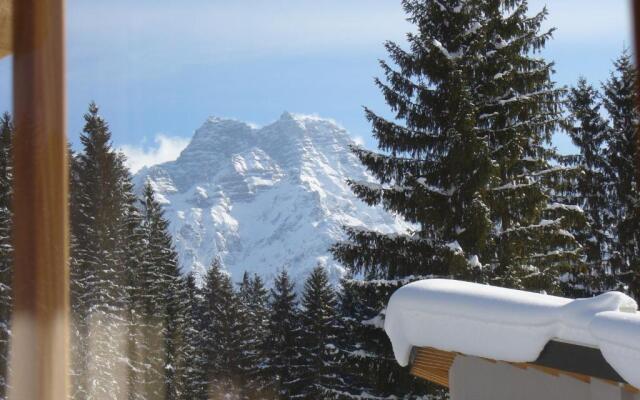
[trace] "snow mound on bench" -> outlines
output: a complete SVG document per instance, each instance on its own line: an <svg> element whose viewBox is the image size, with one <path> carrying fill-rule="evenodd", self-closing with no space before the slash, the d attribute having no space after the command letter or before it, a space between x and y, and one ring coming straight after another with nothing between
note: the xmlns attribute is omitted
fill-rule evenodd
<svg viewBox="0 0 640 400"><path fill-rule="evenodd" d="M411 283L397 290L391 298L387 308L384 328L391 340L396 359L403 366L409 364L412 347L433 347L438 349L510 362L534 362L548 341L553 339L600 349L605 358L620 375L632 385L640 388L640 315L637 304L631 297L619 292L609 292L593 298L577 300L454 280L433 279Z"/></svg>

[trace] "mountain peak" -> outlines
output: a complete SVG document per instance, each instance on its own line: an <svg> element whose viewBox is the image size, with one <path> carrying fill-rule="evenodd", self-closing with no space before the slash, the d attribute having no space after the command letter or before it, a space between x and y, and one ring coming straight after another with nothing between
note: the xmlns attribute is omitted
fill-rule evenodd
<svg viewBox="0 0 640 400"><path fill-rule="evenodd" d="M196 169L188 173L194 177L203 176L209 173L204 167L213 168L220 162L219 156L229 156L239 148L244 147L251 142L255 131L249 124L235 119L216 117L209 117L195 132L191 141L179 156L177 162L183 164L191 164L195 166L200 166L200 170Z"/></svg>
<svg viewBox="0 0 640 400"><path fill-rule="evenodd" d="M147 177L155 183L159 196L166 200L164 206L181 264L185 271L195 271L200 280L214 257L220 257L226 269L237 279L246 270L260 274L268 281L286 264L294 280L302 282L319 262L328 270L333 283L338 283L345 270L327 251L335 241L344 239L343 226L365 226L384 232L400 232L408 226L379 207L370 207L356 199L347 183L348 179L367 181L371 178L357 158L347 149L352 140L348 133L334 121L316 116L284 112L278 120L261 128L253 128L247 123L227 118L211 117L196 131L191 142L176 162L161 164L140 172L136 177L136 185L141 188Z"/></svg>
<svg viewBox="0 0 640 400"><path fill-rule="evenodd" d="M335 120L328 118L324 118L316 114L309 114L293 113L285 111L280 115L279 121L286 121L309 122L322 122L326 123L340 127L340 126Z"/></svg>
<svg viewBox="0 0 640 400"><path fill-rule="evenodd" d="M215 116L209 116L199 130L205 127L228 127L232 126L245 127L251 128L251 126L247 123L234 118L223 117Z"/></svg>
<svg viewBox="0 0 640 400"><path fill-rule="evenodd" d="M216 143L230 137L236 137L249 134L254 130L250 125L242 121L230 118L214 117L209 117L195 132L194 136L189 146L196 144L200 145L203 142L212 142Z"/></svg>
<svg viewBox="0 0 640 400"><path fill-rule="evenodd" d="M288 111L284 111L280 116L279 120L294 120L295 118L294 114L293 114Z"/></svg>

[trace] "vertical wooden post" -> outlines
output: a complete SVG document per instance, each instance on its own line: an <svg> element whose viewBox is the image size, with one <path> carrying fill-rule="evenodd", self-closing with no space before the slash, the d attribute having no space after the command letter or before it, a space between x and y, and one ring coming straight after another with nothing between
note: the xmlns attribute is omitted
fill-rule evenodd
<svg viewBox="0 0 640 400"><path fill-rule="evenodd" d="M65 133L64 12L64 0L14 0L13 70L14 112L16 133L14 143L15 182L14 203L14 244L15 248L14 305L12 324L11 370L9 398L13 400L66 400L68 396L68 311L69 307L68 248L68 189L67 144Z"/></svg>

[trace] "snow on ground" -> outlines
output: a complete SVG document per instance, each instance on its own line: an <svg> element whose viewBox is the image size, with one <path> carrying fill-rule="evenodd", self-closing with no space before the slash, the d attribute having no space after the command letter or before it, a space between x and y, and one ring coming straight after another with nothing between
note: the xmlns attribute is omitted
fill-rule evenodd
<svg viewBox="0 0 640 400"><path fill-rule="evenodd" d="M428 347L509 362L534 362L548 341L553 339L600 349L605 358L620 375L632 385L640 388L640 316L637 303L631 298L620 292L609 292L593 298L577 300L453 280L431 279L411 283L396 291L390 300L386 312L385 329L392 342L397 361L402 365L408 365L412 346Z"/></svg>

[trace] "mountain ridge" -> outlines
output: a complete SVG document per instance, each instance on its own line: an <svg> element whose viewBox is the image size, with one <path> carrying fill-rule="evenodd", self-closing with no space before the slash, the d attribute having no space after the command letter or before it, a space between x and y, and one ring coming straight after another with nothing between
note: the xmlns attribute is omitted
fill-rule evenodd
<svg viewBox="0 0 640 400"><path fill-rule="evenodd" d="M269 281L281 268L286 267L295 281L300 282L318 262L326 267L333 283L338 283L345 271L330 255L329 246L344 237L342 226L364 226L386 232L400 232L410 228L405 222L379 208L367 206L355 197L346 183L347 179L374 181L348 148L356 144L347 131L334 121L316 116L285 112L277 120L260 128L235 119L210 117L195 132L191 141L176 160L142 169L133 177L138 191L148 179L164 207L183 272L194 271L200 282L214 257L219 257L225 269L237 280L244 271L256 272Z"/></svg>

